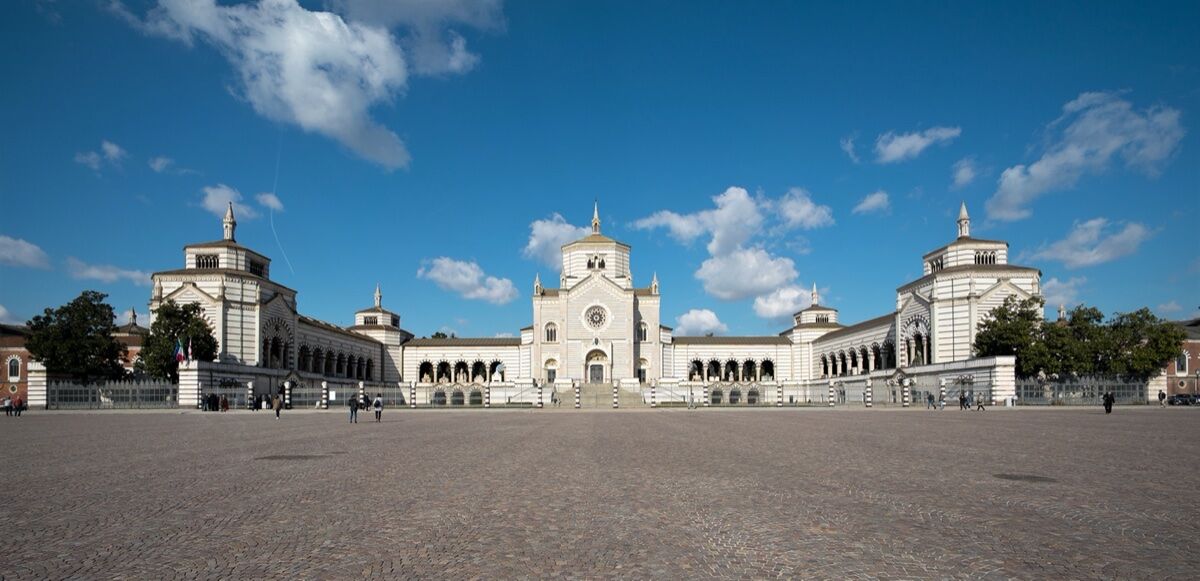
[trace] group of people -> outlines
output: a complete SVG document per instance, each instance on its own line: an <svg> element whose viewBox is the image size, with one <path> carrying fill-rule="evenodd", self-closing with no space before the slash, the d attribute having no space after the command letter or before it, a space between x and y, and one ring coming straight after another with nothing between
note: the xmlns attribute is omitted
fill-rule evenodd
<svg viewBox="0 0 1200 581"><path fill-rule="evenodd" d="M3 401L3 405L6 416L13 416L20 417L21 413L26 409L26 402L18 395L14 397L5 397Z"/></svg>
<svg viewBox="0 0 1200 581"><path fill-rule="evenodd" d="M984 397L976 398L973 392L970 393L959 391L959 398L960 410L965 410L969 411L973 408L977 411L986 411ZM945 400L944 395L940 398L935 399L935 395L930 391L926 396L927 405L927 409L945 409Z"/></svg>
<svg viewBox="0 0 1200 581"><path fill-rule="evenodd" d="M373 409L376 422L381 422L381 416L383 408L383 401L381 393L377 393L373 401L369 399L367 395L363 394L359 397L351 397L347 399L347 406L349 409L351 423L358 423L358 413L360 409L364 410L369 408Z"/></svg>
<svg viewBox="0 0 1200 581"><path fill-rule="evenodd" d="M229 401L226 395L218 395L214 393L209 394L201 397L202 411L214 411L227 412L229 409Z"/></svg>

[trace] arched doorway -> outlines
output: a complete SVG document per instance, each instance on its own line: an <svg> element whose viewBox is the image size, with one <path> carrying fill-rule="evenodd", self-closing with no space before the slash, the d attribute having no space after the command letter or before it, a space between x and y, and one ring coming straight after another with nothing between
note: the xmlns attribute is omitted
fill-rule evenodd
<svg viewBox="0 0 1200 581"><path fill-rule="evenodd" d="M747 405L757 405L759 402L759 393L757 389L752 388L747 391Z"/></svg>
<svg viewBox="0 0 1200 581"><path fill-rule="evenodd" d="M585 376L590 384L603 383L608 379L607 369L608 365L608 357L603 351L597 350L593 350L588 353L585 359Z"/></svg>
<svg viewBox="0 0 1200 581"><path fill-rule="evenodd" d="M456 406L460 406L464 405L464 393L460 390L455 389L452 393L451 400L451 405Z"/></svg>
<svg viewBox="0 0 1200 581"><path fill-rule="evenodd" d="M479 406L483 404L483 400L482 393L477 389L471 391L469 398L469 404L472 406Z"/></svg>
<svg viewBox="0 0 1200 581"><path fill-rule="evenodd" d="M741 403L741 391L735 388L731 390L729 397L729 404L734 405Z"/></svg>
<svg viewBox="0 0 1200 581"><path fill-rule="evenodd" d="M432 401L433 405L438 406L443 406L447 404L446 395L444 390L438 390L434 392Z"/></svg>
<svg viewBox="0 0 1200 581"><path fill-rule="evenodd" d="M715 389L710 392L710 403L714 405L718 405L722 403L723 395L723 391L719 389Z"/></svg>

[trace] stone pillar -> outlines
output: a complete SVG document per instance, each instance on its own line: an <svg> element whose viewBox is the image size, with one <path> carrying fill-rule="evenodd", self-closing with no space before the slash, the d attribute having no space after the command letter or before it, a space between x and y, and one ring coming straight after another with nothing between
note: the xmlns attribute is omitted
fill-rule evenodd
<svg viewBox="0 0 1200 581"><path fill-rule="evenodd" d="M543 385L539 383L537 386L537 408L542 410L543 406Z"/></svg>
<svg viewBox="0 0 1200 581"><path fill-rule="evenodd" d="M619 389L618 385L614 381L613 388L613 408L615 409L619 408Z"/></svg>
<svg viewBox="0 0 1200 581"><path fill-rule="evenodd" d="M254 381L252 380L247 382L247 405L249 409L254 410Z"/></svg>
<svg viewBox="0 0 1200 581"><path fill-rule="evenodd" d="M942 402L944 402L946 397L946 381L944 378L939 381L939 398L937 402L935 402L940 408Z"/></svg>
<svg viewBox="0 0 1200 581"><path fill-rule="evenodd" d="M869 377L866 382L865 391L865 407L869 408L873 407L873 391L872 384Z"/></svg>
<svg viewBox="0 0 1200 581"><path fill-rule="evenodd" d="M415 385L416 387L416 382L410 382L409 399L409 405L410 409L414 409L417 407L416 398L415 396L416 392Z"/></svg>
<svg viewBox="0 0 1200 581"><path fill-rule="evenodd" d="M709 387L707 383L702 386L702 390L703 398L702 407L710 407Z"/></svg>
<svg viewBox="0 0 1200 581"><path fill-rule="evenodd" d="M906 408L910 406L910 390L909 386L905 385L902 388L902 407Z"/></svg>
<svg viewBox="0 0 1200 581"><path fill-rule="evenodd" d="M828 407L834 407L836 399L835 392L835 388L833 383L831 380L828 387Z"/></svg>
<svg viewBox="0 0 1200 581"><path fill-rule="evenodd" d="M656 394L656 386L654 382L651 382L651 405L652 409L657 407Z"/></svg>
<svg viewBox="0 0 1200 581"><path fill-rule="evenodd" d="M574 394L574 405L575 409L581 409L580 388L580 384L577 380L572 382Z"/></svg>
<svg viewBox="0 0 1200 581"><path fill-rule="evenodd" d="M491 385L490 380L484 387L484 408L490 408L490 397Z"/></svg>
<svg viewBox="0 0 1200 581"><path fill-rule="evenodd" d="M359 400L361 401L363 396L365 392L365 389L364 382L360 381L358 383L358 388Z"/></svg>
<svg viewBox="0 0 1200 581"><path fill-rule="evenodd" d="M784 405L783 400L783 386L782 382L777 382L777 407L781 407Z"/></svg>
<svg viewBox="0 0 1200 581"><path fill-rule="evenodd" d="M321 409L327 410L329 407L329 399L328 395L329 393L327 381L322 380L321 385L322 392L320 405Z"/></svg>
<svg viewBox="0 0 1200 581"><path fill-rule="evenodd" d="M284 382L284 409L291 409L291 398L292 382L289 380Z"/></svg>

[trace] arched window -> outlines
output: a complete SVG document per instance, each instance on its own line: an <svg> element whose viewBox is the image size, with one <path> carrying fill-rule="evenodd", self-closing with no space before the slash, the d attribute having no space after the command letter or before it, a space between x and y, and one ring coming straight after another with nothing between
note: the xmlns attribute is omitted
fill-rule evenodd
<svg viewBox="0 0 1200 581"><path fill-rule="evenodd" d="M557 342L557 325L554 323L547 323L545 327L545 342L552 343Z"/></svg>
<svg viewBox="0 0 1200 581"><path fill-rule="evenodd" d="M8 360L8 381L17 381L20 377L20 358L14 357Z"/></svg>
<svg viewBox="0 0 1200 581"><path fill-rule="evenodd" d="M648 340L648 326L643 322L639 324L637 332L637 340L643 342Z"/></svg>
<svg viewBox="0 0 1200 581"><path fill-rule="evenodd" d="M1184 375L1188 373L1188 356L1187 352L1183 352L1176 358L1176 375ZM12 374L12 362L10 362L10 377Z"/></svg>

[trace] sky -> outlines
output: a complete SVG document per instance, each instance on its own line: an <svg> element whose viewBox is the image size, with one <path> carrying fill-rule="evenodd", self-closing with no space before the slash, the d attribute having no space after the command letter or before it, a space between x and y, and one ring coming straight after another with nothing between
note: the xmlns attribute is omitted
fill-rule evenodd
<svg viewBox="0 0 1200 581"><path fill-rule="evenodd" d="M530 296L535 275L554 288L559 245L583 234L597 202L605 234L631 245L634 283L661 282L663 322L682 334L775 334L788 328L792 312L807 306L813 284L847 324L892 312L897 287L921 275L922 255L954 239L960 202L970 209L972 236L1009 241L1010 262L1040 269L1050 317L1058 304L1089 304L1111 314L1146 307L1171 320L1200 316L1200 5L1193 2L1119 3L501 2L497 0L268 0L244 4L206 0L16 1L0 21L0 55L5 81L0 106L0 321L19 323L90 288L106 293L124 322L130 309L146 317L151 272L182 268L184 244L220 239L224 206L235 202L239 242L272 258L272 279L296 290L301 313L346 326L381 284L384 306L402 315L402 326L421 337L439 330L465 336L512 336L531 321Z"/></svg>

